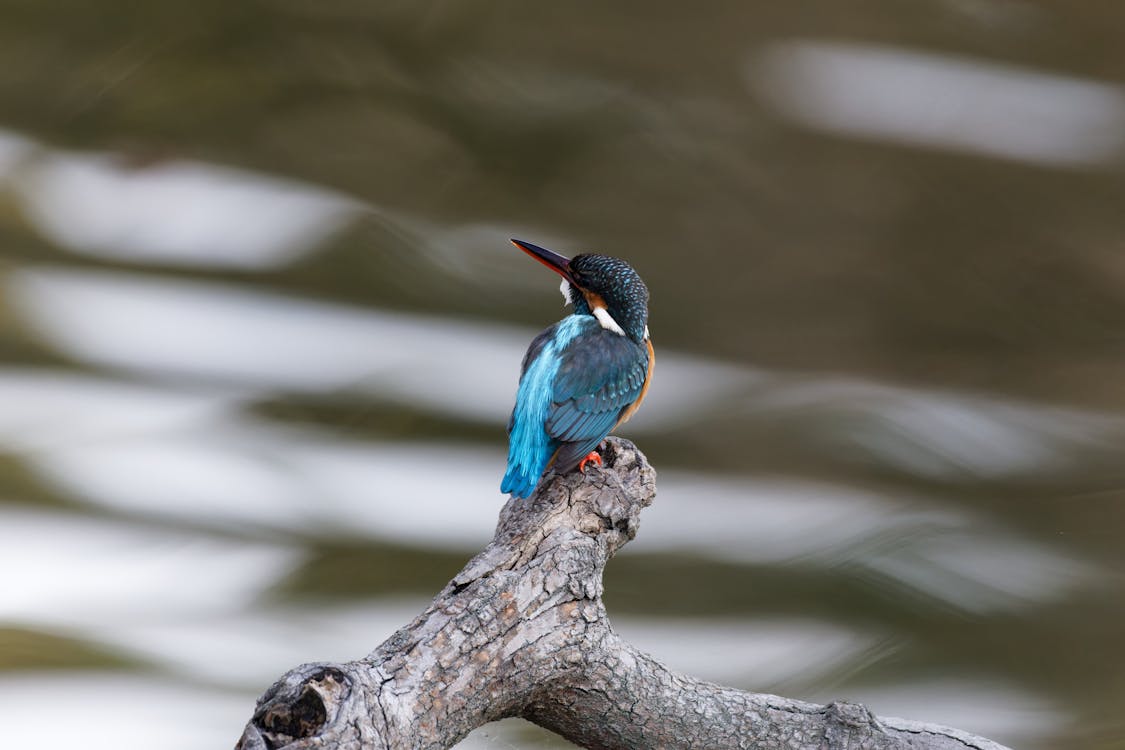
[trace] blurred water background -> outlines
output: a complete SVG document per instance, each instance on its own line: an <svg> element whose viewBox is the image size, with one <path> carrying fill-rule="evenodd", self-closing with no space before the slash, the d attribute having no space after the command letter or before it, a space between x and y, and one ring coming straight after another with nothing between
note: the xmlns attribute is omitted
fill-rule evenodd
<svg viewBox="0 0 1125 750"><path fill-rule="evenodd" d="M154 3L8 0L0 5L0 707L10 747L41 746L44 722L56 747L230 747L262 689L297 662L360 657L413 615L490 535L499 508L506 421L522 351L535 332L562 315L556 279L506 243L516 235L568 254L594 249L629 258L649 283L659 364L646 406L626 430L659 469L659 495L636 540L609 566L606 601L620 632L678 669L724 683L801 698L865 700L878 712L952 724L1022 748L1096 750L1125 747L1125 348L1125 6L1036 0L911 0L674 3L358 2L354 0ZM478 729L464 748L563 747L567 744L519 721Z"/></svg>

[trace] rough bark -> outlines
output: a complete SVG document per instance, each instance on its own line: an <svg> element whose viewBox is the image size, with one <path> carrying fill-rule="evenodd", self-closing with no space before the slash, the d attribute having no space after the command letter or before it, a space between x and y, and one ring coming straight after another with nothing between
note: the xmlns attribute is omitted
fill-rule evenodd
<svg viewBox="0 0 1125 750"><path fill-rule="evenodd" d="M611 556L636 535L640 511L653 501L656 474L630 442L611 437L604 453L605 467L549 478L530 500L508 502L501 513L494 540L443 589L425 611L363 659L343 664L312 663L294 668L264 693L238 744L239 750L326 748L438 749L452 746L481 724L518 715L556 732L582 747L628 750L651 748L839 749L858 750L1005 750L999 744L954 729L898 719L878 718L861 705L839 702L824 706L726 688L677 674L622 641L613 631L601 600L603 568Z"/></svg>

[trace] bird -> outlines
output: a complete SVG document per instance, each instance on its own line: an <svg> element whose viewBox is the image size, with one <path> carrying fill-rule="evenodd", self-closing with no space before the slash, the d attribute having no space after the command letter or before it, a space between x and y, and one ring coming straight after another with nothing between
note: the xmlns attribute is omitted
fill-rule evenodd
<svg viewBox="0 0 1125 750"><path fill-rule="evenodd" d="M655 357L648 329L648 289L636 271L624 260L600 254L580 254L570 258L522 240L512 239L511 243L562 277L561 292L574 312L535 336L523 359L514 408L508 423L509 453L500 491L519 499L530 497L549 468L560 474L584 469L589 460L602 464L596 448L615 428L633 416L645 397L652 379Z"/></svg>

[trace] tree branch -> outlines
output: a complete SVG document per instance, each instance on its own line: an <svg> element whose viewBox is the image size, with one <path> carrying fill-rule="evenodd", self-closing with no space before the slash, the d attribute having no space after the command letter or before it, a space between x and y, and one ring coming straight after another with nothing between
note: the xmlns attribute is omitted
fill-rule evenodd
<svg viewBox="0 0 1125 750"><path fill-rule="evenodd" d="M438 595L426 610L362 660L341 664L306 664L290 671L264 693L238 744L238 750L367 749L434 749L451 747L479 725L506 717L522 716L584 747L627 750L650 748L840 749L857 750L1006 750L994 742L950 728L874 716L862 705L838 702L823 706L718 686L674 673L621 640L611 628L601 599L603 569L611 556L636 535L641 510L653 502L656 475L643 456L628 440L608 439L603 468L549 478L529 500L510 500L501 512L495 538Z"/></svg>

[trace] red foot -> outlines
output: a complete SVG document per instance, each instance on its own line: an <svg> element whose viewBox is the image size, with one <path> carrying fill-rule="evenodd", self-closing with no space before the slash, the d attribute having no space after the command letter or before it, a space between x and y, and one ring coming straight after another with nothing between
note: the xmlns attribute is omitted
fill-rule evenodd
<svg viewBox="0 0 1125 750"><path fill-rule="evenodd" d="M592 451L584 457L578 464L578 470L584 473L586 464L590 462L593 462L602 467L602 459L597 451Z"/></svg>

